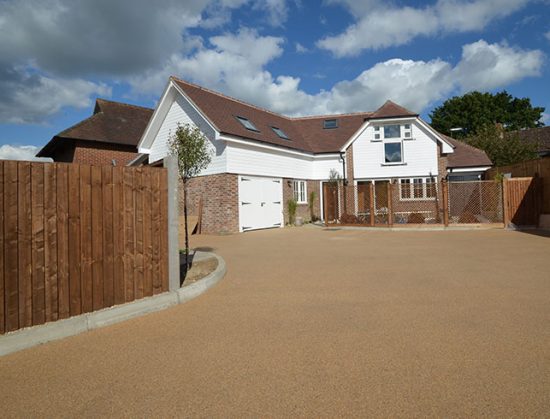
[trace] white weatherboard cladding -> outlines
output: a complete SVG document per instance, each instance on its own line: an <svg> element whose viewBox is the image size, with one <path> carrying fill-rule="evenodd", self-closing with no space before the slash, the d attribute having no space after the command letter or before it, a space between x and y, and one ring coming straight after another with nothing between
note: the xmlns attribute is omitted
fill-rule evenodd
<svg viewBox="0 0 550 419"><path fill-rule="evenodd" d="M212 161L208 168L201 172L201 175L206 175L226 172L226 147L224 142L215 140L215 132L212 128L196 110L191 105L185 98L180 95L176 95L156 135L150 150L150 154L149 158L150 162L155 162L165 157L169 154L168 145L168 137L176 131L178 123L183 125L188 124L198 127L205 135L209 139L212 153Z"/></svg>
<svg viewBox="0 0 550 419"><path fill-rule="evenodd" d="M315 159L311 156L257 147L252 144L241 144L229 143L226 150L227 160L227 170L229 173L290 178L299 179L328 179L331 167L341 172L341 163L338 162L338 158L322 159Z"/></svg>
<svg viewBox="0 0 550 419"><path fill-rule="evenodd" d="M385 165L384 141L374 141L374 127L369 125L353 143L354 178L359 179L390 178L421 176L426 176L430 174L437 176L438 172L438 155L436 138L415 122L412 126L412 140L403 140L402 153L405 164L393 165Z"/></svg>
<svg viewBox="0 0 550 419"><path fill-rule="evenodd" d="M282 178L269 178L246 176L239 176L238 180L239 184L239 227L240 231L246 231L266 228L283 227L282 187Z"/></svg>

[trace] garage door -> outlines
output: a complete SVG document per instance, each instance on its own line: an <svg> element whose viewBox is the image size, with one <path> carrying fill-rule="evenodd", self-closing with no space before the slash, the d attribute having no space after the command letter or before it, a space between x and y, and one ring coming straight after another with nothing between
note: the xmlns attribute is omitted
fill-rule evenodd
<svg viewBox="0 0 550 419"><path fill-rule="evenodd" d="M283 222L282 203L282 180L279 178L267 178L244 176L239 176L239 207L240 231L246 231L266 228L281 227Z"/></svg>

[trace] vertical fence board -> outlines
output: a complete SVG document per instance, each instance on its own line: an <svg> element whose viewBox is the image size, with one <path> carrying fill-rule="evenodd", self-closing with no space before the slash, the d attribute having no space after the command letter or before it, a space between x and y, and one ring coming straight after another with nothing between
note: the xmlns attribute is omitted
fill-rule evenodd
<svg viewBox="0 0 550 419"><path fill-rule="evenodd" d="M134 265L135 285L135 299L143 298L144 294L144 271L143 238L143 208L144 204L143 187L143 172L141 168L136 168L134 173L135 195L135 261Z"/></svg>
<svg viewBox="0 0 550 419"><path fill-rule="evenodd" d="M5 331L12 331L20 328L19 319L18 258L18 166L17 162L7 161L4 164L4 229L5 238L4 243L5 279L4 283L5 315Z"/></svg>
<svg viewBox="0 0 550 419"><path fill-rule="evenodd" d="M56 164L46 164L44 167L44 228L45 248L44 252L45 258L45 321L54 321L58 319L58 282L57 233L57 187Z"/></svg>
<svg viewBox="0 0 550 419"><path fill-rule="evenodd" d="M57 196L56 205L57 227L57 267L58 289L58 318L67 318L70 314L69 274L69 224L69 203L68 172L69 166L65 164L56 164L56 180Z"/></svg>
<svg viewBox="0 0 550 419"><path fill-rule="evenodd" d="M41 324L45 322L45 263L44 240L44 164L38 163L32 163L31 168L32 232L32 319L33 324Z"/></svg>
<svg viewBox="0 0 550 419"><path fill-rule="evenodd" d="M91 208L92 204L91 199L91 166L83 165L80 168L80 201L81 223L81 286L82 310L84 313L93 311L93 291L92 264L92 226L91 219L92 213Z"/></svg>
<svg viewBox="0 0 550 419"><path fill-rule="evenodd" d="M168 205L167 182L167 169L160 169L160 221L161 219L160 228L160 270L162 285L162 291L168 291L169 278L168 277Z"/></svg>
<svg viewBox="0 0 550 419"><path fill-rule="evenodd" d="M161 241L160 232L161 228L160 217L160 170L154 168L151 172L152 198L152 217L151 221L152 227L152 272L153 276L152 280L153 284L153 293L156 294L162 292L162 283L160 269L160 245Z"/></svg>
<svg viewBox="0 0 550 419"><path fill-rule="evenodd" d="M151 169L147 169L143 171L143 200L144 204L143 211L143 252L144 258L143 262L144 268L144 295L149 296L153 295L152 272L152 236L151 238L152 231L151 224L152 226L151 213L152 206L151 185Z"/></svg>
<svg viewBox="0 0 550 419"><path fill-rule="evenodd" d="M18 212L17 223L18 240L17 241L18 269L19 305L19 327L28 327L32 325L32 219L31 196L31 167L29 162L21 162L17 164L18 169L17 188L18 197L17 200L17 208Z"/></svg>
<svg viewBox="0 0 550 419"><path fill-rule="evenodd" d="M114 303L114 266L113 262L114 258L113 216L113 174L111 166L106 166L102 168L102 179L103 223L103 291L104 307L111 307Z"/></svg>
<svg viewBox="0 0 550 419"><path fill-rule="evenodd" d="M114 253L114 304L120 304L125 302L125 271L124 267L125 261L125 247L124 230L125 226L124 217L124 202L123 195L124 191L123 184L123 168L119 167L113 167L113 231Z"/></svg>
<svg viewBox="0 0 550 419"><path fill-rule="evenodd" d="M80 185L80 167L77 165L70 165L68 171L68 191L69 189L68 202L69 219L68 228L68 255L69 277L70 311L71 316L82 314L81 283L80 275L81 269L81 240Z"/></svg>
<svg viewBox="0 0 550 419"><path fill-rule="evenodd" d="M3 334L5 331L5 314L4 291L4 185L3 166L4 164L2 160L0 160L0 334Z"/></svg>
<svg viewBox="0 0 550 419"><path fill-rule="evenodd" d="M134 299L134 288L135 284L134 267L135 245L135 220L134 213L135 209L134 194L134 169L126 169L124 172L124 185L123 189L124 207L124 236L125 241L124 250L124 268L125 290L125 301L131 301Z"/></svg>
<svg viewBox="0 0 550 419"><path fill-rule="evenodd" d="M94 311L104 307L104 290L103 267L103 210L102 177L102 170L100 166L91 166L91 231L92 253L92 262L91 266L92 274L92 305Z"/></svg>

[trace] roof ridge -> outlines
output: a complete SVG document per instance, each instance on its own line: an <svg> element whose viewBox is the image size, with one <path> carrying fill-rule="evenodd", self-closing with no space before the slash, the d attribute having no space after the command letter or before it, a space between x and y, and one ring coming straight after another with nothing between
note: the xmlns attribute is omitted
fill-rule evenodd
<svg viewBox="0 0 550 419"><path fill-rule="evenodd" d="M244 101L233 97L210 89L181 79L175 76L170 76L170 79L180 82L210 93L241 104L261 111L269 113L276 116L291 120L292 118L282 114L273 111Z"/></svg>
<svg viewBox="0 0 550 419"><path fill-rule="evenodd" d="M374 113L371 111L367 111L365 112L351 112L347 113L329 114L313 115L297 117L289 117L289 119L294 120L316 119L329 118L350 116L371 115Z"/></svg>
<svg viewBox="0 0 550 419"><path fill-rule="evenodd" d="M106 102L124 106L126 107L130 107L143 109L145 110L154 111L154 109L143 106L116 101L100 98L96 98L96 103L101 101L102 102Z"/></svg>

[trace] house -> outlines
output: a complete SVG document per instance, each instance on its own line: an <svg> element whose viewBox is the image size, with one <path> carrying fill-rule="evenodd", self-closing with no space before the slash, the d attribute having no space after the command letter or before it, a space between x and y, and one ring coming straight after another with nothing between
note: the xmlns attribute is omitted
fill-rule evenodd
<svg viewBox="0 0 550 419"><path fill-rule="evenodd" d="M358 189L369 183L382 184L391 180L399 183L403 199L413 193L412 199L432 199L430 185L436 180L448 177L457 177L461 179L478 179L492 164L484 152L447 137L435 131L415 113L389 101L373 112L290 118L176 78L171 77L138 145L139 152L147 155L151 164L159 163L168 153L167 140L179 123L198 126L208 139L213 155L211 165L190 182L188 200L191 213L202 213L202 231L211 233L248 231L255 229L284 226L287 215L286 202L293 197L298 203L298 215L309 219L308 203L310 192L316 193L313 203L314 213L324 219L330 219L329 209L323 196L328 190L330 171L338 173L348 185L355 185Z"/></svg>
<svg viewBox="0 0 550 419"><path fill-rule="evenodd" d="M521 140L527 143L534 144L537 148L537 153L538 157L545 157L550 156L550 126L546 126L544 127L533 128L514 131L506 134L511 135L518 135Z"/></svg>
<svg viewBox="0 0 550 419"><path fill-rule="evenodd" d="M58 162L69 162L99 165L114 164L125 165L137 157L137 145L150 118L153 113L152 109L97 98L92 116L76 124L54 136L38 153L37 157L49 157Z"/></svg>

